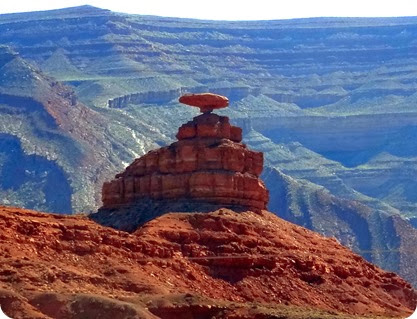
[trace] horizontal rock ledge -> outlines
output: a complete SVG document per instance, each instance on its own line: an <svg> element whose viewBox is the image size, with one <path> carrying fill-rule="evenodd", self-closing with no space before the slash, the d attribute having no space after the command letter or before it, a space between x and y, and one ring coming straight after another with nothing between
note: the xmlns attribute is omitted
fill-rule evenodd
<svg viewBox="0 0 417 319"><path fill-rule="evenodd" d="M215 202L227 204L232 204L247 206L249 202L254 207L260 209L266 209L266 205L268 197L268 192L263 183L256 177L247 173L241 173L222 171L199 171L173 175L169 174L161 174L155 173L151 175L125 177L116 179L103 185L103 207L109 207L120 204L129 203L141 198L164 199L173 199L186 198L193 200L197 198L201 200L205 198L207 202Z"/></svg>

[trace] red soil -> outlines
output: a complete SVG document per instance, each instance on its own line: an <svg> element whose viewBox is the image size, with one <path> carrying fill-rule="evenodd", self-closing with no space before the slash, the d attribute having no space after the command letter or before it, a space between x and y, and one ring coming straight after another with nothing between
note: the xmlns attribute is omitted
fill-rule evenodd
<svg viewBox="0 0 417 319"><path fill-rule="evenodd" d="M355 315L377 315L405 318L415 309L417 298L415 290L397 275L383 271L342 246L333 239L325 238L313 232L287 222L266 211L259 213L247 212L238 214L225 209L210 213L170 213L149 222L132 234L101 226L82 216L68 216L48 214L14 208L0 207L0 303L4 311L13 318L197 318L211 318L217 314L217 318L278 318L273 316L238 315L238 309L230 316L231 305L255 305L274 310L287 304Z"/></svg>

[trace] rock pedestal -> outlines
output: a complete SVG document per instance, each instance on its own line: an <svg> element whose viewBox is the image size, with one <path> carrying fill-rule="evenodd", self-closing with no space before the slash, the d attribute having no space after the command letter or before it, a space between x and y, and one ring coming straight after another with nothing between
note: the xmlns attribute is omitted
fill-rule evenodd
<svg viewBox="0 0 417 319"><path fill-rule="evenodd" d="M103 208L106 209L129 205L140 205L141 201L151 200L156 201L176 201L214 204L220 207L240 208L250 210L256 210L265 209L268 201L268 192L263 183L259 178L263 168L263 153L251 151L242 142L242 130L238 127L232 126L229 122L229 118L211 113L210 104L206 107L197 106L206 112L180 127L176 136L178 141L166 147L151 151L145 155L137 159L113 180L104 184L102 194ZM194 101L187 100L188 104Z"/></svg>

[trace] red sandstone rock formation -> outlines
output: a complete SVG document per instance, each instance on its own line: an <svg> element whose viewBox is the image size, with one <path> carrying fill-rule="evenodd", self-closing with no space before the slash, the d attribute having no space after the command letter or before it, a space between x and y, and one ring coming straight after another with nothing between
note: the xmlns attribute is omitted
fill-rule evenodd
<svg viewBox="0 0 417 319"><path fill-rule="evenodd" d="M112 181L104 184L102 193L103 209L136 203L143 199L168 200L186 199L197 202L215 204L226 207L240 207L250 210L266 209L268 198L268 192L259 177L263 168L263 154L249 150L242 142L242 130L230 124L227 117L209 113L205 113L196 117L191 121L181 126L177 134L178 141L166 147L152 151L142 157L137 159ZM186 96L186 102L192 105L205 105L209 107L218 107L224 104L224 99L211 95L201 95Z"/></svg>
<svg viewBox="0 0 417 319"><path fill-rule="evenodd" d="M201 112L205 113L210 112L214 109L217 109L227 107L229 102L227 98L223 96L215 94L209 93L201 93L199 94L188 94L184 95L179 98L179 102L188 105L192 106L199 107Z"/></svg>
<svg viewBox="0 0 417 319"><path fill-rule="evenodd" d="M258 213L248 212L238 213L225 209L205 214L167 214L149 222L132 234L101 226L85 217L48 214L14 208L0 207L0 303L6 314L15 319L150 318L237 318L242 319L265 318L328 318L359 319L361 315L406 318L416 306L417 295L410 285L395 274L383 271L341 245L336 241L285 221L265 211ZM294 309L287 305L302 307Z"/></svg>

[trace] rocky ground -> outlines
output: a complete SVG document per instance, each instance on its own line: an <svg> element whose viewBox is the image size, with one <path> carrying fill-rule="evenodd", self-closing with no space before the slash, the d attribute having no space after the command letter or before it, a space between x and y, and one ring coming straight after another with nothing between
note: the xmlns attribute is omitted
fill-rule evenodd
<svg viewBox="0 0 417 319"><path fill-rule="evenodd" d="M24 209L0 207L0 302L4 311L13 318L256 318L357 318L363 316L375 316L404 318L411 314L417 303L417 294L410 285L393 273L385 272L340 245L335 239L325 238L306 229L287 222L266 211L237 213L224 209L205 214L197 213L169 213L149 222L131 234L100 226L84 216L67 216L41 213Z"/></svg>

